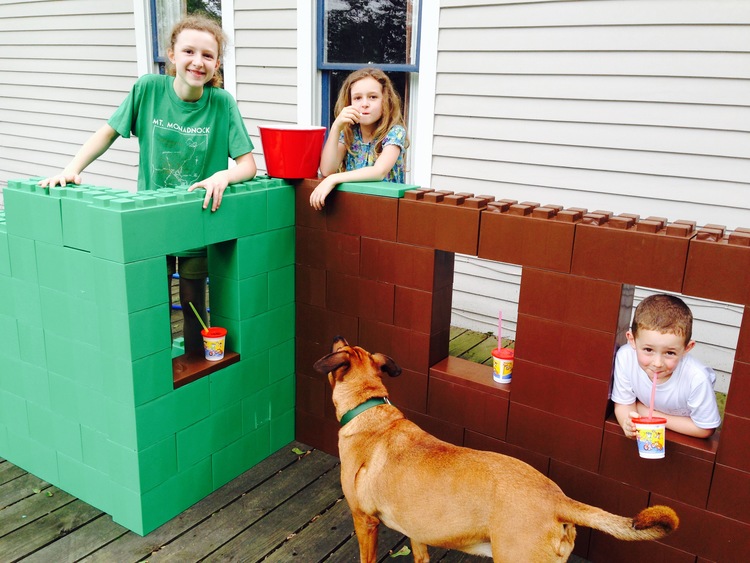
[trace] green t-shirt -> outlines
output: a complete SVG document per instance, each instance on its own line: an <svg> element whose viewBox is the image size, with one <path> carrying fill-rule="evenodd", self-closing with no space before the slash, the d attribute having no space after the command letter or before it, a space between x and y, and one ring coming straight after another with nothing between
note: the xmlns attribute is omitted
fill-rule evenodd
<svg viewBox="0 0 750 563"><path fill-rule="evenodd" d="M173 87L174 77L151 74L138 79L125 100L107 123L125 138L135 135L139 141L139 163L138 190L148 190L192 184L228 167L228 156L234 159L254 149L234 98L225 90L208 86L204 88L202 97L197 102L185 102L178 97Z"/></svg>
<svg viewBox="0 0 750 563"><path fill-rule="evenodd" d="M138 190L155 190L161 188L188 185L207 178L218 171L227 169L229 156L234 159L252 151L254 147L233 97L223 89L206 86L200 99L194 103L180 100L173 88L174 77L149 73L138 79L127 97L107 123L123 137L137 136L139 143L139 159ZM205 254L205 250L201 252L186 252L187 256Z"/></svg>

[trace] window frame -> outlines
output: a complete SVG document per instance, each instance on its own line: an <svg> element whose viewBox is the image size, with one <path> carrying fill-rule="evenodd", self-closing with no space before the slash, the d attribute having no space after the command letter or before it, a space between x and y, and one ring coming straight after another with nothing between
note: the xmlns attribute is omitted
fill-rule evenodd
<svg viewBox="0 0 750 563"><path fill-rule="evenodd" d="M415 49L412 59L415 63L391 63L383 64L375 62L369 63L335 63L325 62L324 55L326 42L325 31L325 11L324 6L325 0L317 0L316 5L316 63L317 69L321 74L321 123L326 126L331 122L330 108L332 100L330 96L338 94L331 92L331 81L330 76L332 71L352 71L370 66L374 66L386 72L401 72L409 74L418 73L420 64L422 9L425 0L412 0L417 4L416 17L416 25L413 25L412 33L416 34Z"/></svg>

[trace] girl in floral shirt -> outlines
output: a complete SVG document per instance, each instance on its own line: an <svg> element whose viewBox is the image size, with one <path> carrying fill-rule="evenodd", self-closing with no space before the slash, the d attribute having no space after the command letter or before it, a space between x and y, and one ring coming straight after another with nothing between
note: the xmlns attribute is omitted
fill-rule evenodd
<svg viewBox="0 0 750 563"><path fill-rule="evenodd" d="M324 206L327 195L341 182L372 181L404 182L404 152L408 145L399 97L387 75L381 70L374 68L364 68L351 73L343 84L334 110L337 116L331 127L330 133L322 151L320 169L324 178L311 194L310 205L320 211Z"/></svg>

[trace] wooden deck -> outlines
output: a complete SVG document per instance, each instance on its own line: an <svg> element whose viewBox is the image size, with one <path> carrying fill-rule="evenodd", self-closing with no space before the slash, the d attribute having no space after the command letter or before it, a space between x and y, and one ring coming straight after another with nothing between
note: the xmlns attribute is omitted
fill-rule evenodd
<svg viewBox="0 0 750 563"><path fill-rule="evenodd" d="M340 487L339 459L297 442L292 442L144 538L113 522L110 516L0 458L0 562L48 563L78 562L127 563L172 561L182 563L205 561L250 562L358 562L358 548L349 509ZM451 353L478 361L491 362L490 352L497 342L489 335L455 328L452 332ZM394 561L393 554L406 555L408 541L400 534L381 525L379 547L379 561ZM430 547L432 561L446 563L477 563L488 559ZM395 561L412 561L407 557ZM584 562L574 556L571 561Z"/></svg>

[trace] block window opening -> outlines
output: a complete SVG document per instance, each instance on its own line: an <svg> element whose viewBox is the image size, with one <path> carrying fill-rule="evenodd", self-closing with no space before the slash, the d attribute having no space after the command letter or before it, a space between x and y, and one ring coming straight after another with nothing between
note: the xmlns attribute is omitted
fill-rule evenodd
<svg viewBox="0 0 750 563"><path fill-rule="evenodd" d="M643 287L635 287L632 309L627 328L631 325L634 312L639 303L648 296L659 293L673 295L682 299L692 312L693 317L692 338L696 343L690 354L715 372L716 378L714 389L721 418L723 423L726 402L730 387L735 356L744 309L742 305L706 299ZM621 340L625 342L624 333Z"/></svg>

